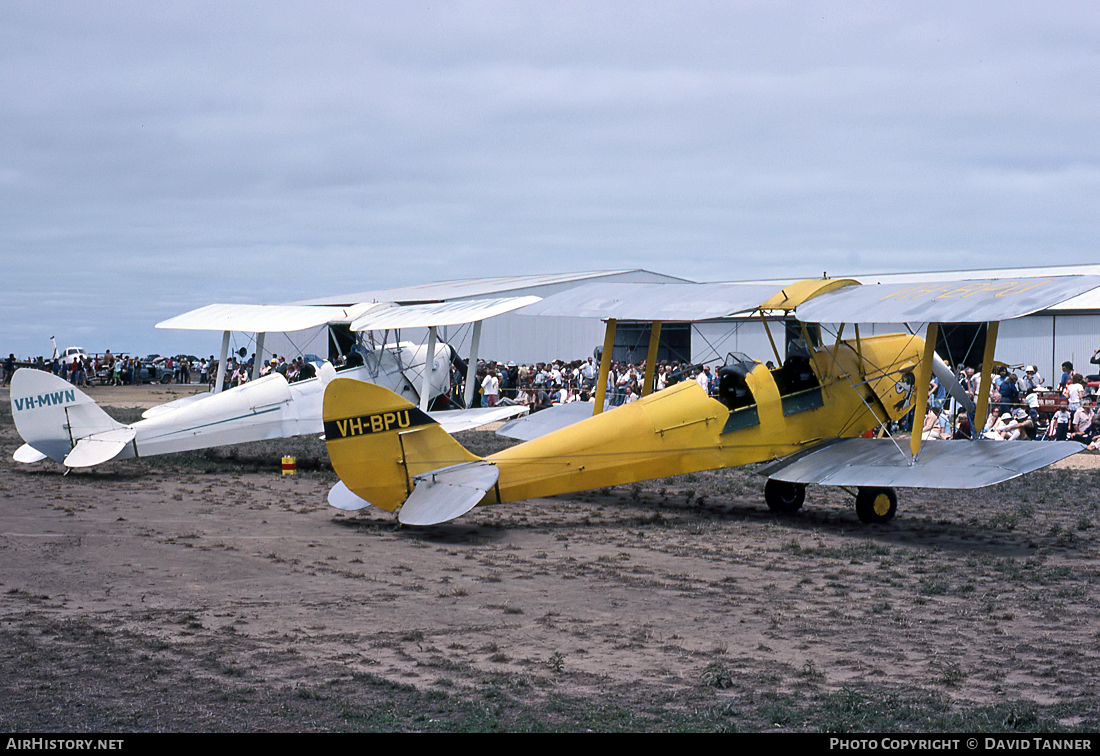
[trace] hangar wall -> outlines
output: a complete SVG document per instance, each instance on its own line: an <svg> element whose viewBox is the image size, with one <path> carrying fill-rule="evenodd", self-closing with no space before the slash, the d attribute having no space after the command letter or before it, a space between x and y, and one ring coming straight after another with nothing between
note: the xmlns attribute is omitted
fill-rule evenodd
<svg viewBox="0 0 1100 756"><path fill-rule="evenodd" d="M1100 373L1100 368L1088 362L1096 349L1100 348L1100 315L1094 314L1039 314L1001 324L996 358L1011 365L1024 364L1035 364L1049 385L1060 380L1062 361L1071 361L1078 372L1086 375Z"/></svg>

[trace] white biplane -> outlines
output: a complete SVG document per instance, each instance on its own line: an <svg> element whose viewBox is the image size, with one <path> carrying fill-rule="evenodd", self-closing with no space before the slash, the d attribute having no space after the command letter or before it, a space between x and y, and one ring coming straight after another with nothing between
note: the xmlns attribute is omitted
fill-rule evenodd
<svg viewBox="0 0 1100 756"><path fill-rule="evenodd" d="M315 306L211 305L157 324L158 328L224 331L221 354L213 392L183 398L145 411L142 420L128 425L113 420L86 394L53 374L33 369L17 370L11 381L11 400L14 422L25 443L14 454L15 461L30 463L49 458L70 468L90 467L114 460L165 454L254 441L322 433L321 407L325 387L334 379L376 383L427 412L430 399L451 391L451 362L455 355L449 346L437 353L437 327L474 323L471 362L476 365L477 340L482 320L537 302L539 297L527 296L407 305L372 303L349 308ZM372 349L364 348L361 338L340 370L324 361L314 377L291 383L277 372L259 378L265 333L295 331L333 323L349 324L353 333L428 328L427 345L399 342ZM222 392L231 330L257 333L253 380ZM453 433L525 413L524 406L500 406L492 408L446 410L430 413L434 420ZM470 380L463 405L469 407L475 382Z"/></svg>
<svg viewBox="0 0 1100 756"><path fill-rule="evenodd" d="M808 483L854 488L858 518L868 523L889 521L897 510L895 487L970 489L990 485L1045 467L1084 448L1076 442L1012 443L981 440L921 443L930 376L934 373L974 415L980 429L987 409L998 323L1045 309L1100 285L1100 276L1059 277L863 285L852 279L795 281L776 292L774 284L590 284L549 296L521 314L604 318L608 322L592 416L577 423L570 408L557 430L542 412L529 421L539 427L526 442L484 458L469 453L429 416L385 388L335 378L325 389L323 417L330 459L341 481L329 494L330 504L348 511L371 505L396 513L403 524L428 525L452 520L480 504L511 502L706 470L764 462L765 502L775 511L792 513L802 507ZM747 314L790 322L796 334L782 358L768 329L777 366L773 369L743 354L730 354L719 371L716 397L691 380L653 393L655 356L662 322L692 322ZM649 321L652 329L641 400L603 412L615 328L620 321ZM940 323L985 323L987 335L976 407L935 352ZM861 337L858 324L928 324L923 339L908 325L905 333ZM916 419L911 438L871 437L912 412ZM843 339L844 323L855 324L852 338Z"/></svg>

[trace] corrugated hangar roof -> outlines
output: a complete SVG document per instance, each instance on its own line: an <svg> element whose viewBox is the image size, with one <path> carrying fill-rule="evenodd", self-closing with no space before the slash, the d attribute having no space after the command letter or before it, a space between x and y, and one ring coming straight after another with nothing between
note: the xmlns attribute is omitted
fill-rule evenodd
<svg viewBox="0 0 1100 756"><path fill-rule="evenodd" d="M626 282L691 282L686 279L670 276L640 269L619 270L465 279L374 290L308 300L294 303L300 305L333 305L346 306L354 303L371 302L395 302L401 304L415 304L494 295L498 296L541 287L565 285L610 278Z"/></svg>

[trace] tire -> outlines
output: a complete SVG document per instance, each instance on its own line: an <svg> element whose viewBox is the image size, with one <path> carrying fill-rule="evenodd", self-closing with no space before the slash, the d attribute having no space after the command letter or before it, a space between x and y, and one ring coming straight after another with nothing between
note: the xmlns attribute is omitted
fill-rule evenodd
<svg viewBox="0 0 1100 756"><path fill-rule="evenodd" d="M897 495L893 488L860 487L857 493L855 505L857 514L862 523L868 524L889 522L895 517L897 509Z"/></svg>
<svg viewBox="0 0 1100 756"><path fill-rule="evenodd" d="M764 492L765 500L770 510L780 514L792 514L796 512L802 507L805 497L805 485L770 479L766 482Z"/></svg>
<svg viewBox="0 0 1100 756"><path fill-rule="evenodd" d="M173 375L166 373L161 376L159 380L160 384L170 384L172 381Z"/></svg>

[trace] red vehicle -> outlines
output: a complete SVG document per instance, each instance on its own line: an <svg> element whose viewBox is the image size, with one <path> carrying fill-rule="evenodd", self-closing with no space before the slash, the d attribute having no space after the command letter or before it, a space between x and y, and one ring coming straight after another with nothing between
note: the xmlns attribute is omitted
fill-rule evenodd
<svg viewBox="0 0 1100 756"><path fill-rule="evenodd" d="M1057 390L1049 389L1048 390L1037 392L1038 402L1037 410L1039 414L1040 421L1044 422L1048 422L1055 412L1060 408L1068 408L1068 399L1060 394Z"/></svg>

